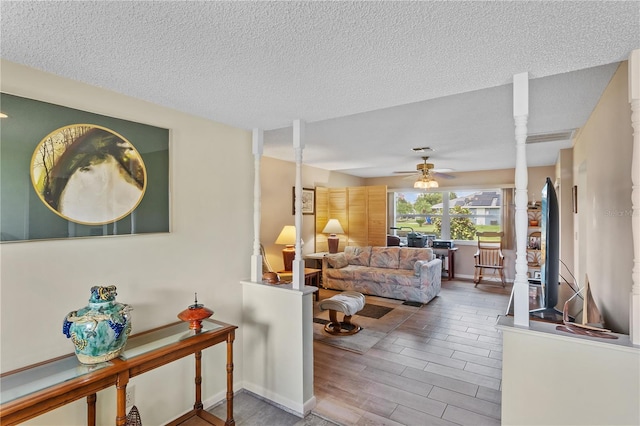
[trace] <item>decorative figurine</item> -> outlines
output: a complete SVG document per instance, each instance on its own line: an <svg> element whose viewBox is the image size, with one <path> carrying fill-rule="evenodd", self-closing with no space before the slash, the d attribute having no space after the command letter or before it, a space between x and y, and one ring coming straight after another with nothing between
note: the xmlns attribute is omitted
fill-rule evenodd
<svg viewBox="0 0 640 426"><path fill-rule="evenodd" d="M203 305L197 303L197 293L195 293L195 299L194 304L191 305L186 309L178 314L178 318L184 321L190 322L189 328L198 332L200 331L202 327L201 323L203 319L209 318L214 312Z"/></svg>
<svg viewBox="0 0 640 426"><path fill-rule="evenodd" d="M91 295L88 306L68 313L63 322L63 334L73 342L78 360L84 364L95 364L113 359L121 354L131 330L131 319L129 313L132 309L129 305L116 302L114 297L117 295L115 286L93 286L91 290Z"/></svg>

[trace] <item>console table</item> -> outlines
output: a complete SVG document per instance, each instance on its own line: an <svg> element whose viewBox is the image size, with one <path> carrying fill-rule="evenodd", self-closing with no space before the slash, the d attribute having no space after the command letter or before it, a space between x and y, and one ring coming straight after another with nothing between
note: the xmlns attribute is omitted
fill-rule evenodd
<svg viewBox="0 0 640 426"><path fill-rule="evenodd" d="M124 351L119 358L95 365L84 365L78 362L74 354L63 356L6 373L0 377L0 424L5 425L17 424L82 398L87 397L87 425L94 426L96 421L96 392L116 385L117 401L115 425L122 426L126 424L126 386L131 378L189 355L195 354L195 402L192 410L169 424L178 425L194 417L209 424L222 425L234 425L233 412L233 343L237 326L209 319L202 321L202 330L198 333L188 329L188 323L177 322L129 337ZM227 373L227 417L224 421L203 410L201 396L201 350L226 341L227 349L226 369Z"/></svg>

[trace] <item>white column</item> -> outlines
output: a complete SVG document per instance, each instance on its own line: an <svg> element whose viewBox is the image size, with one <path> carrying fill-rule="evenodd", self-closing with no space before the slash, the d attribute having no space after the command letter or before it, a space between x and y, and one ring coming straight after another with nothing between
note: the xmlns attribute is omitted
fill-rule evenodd
<svg viewBox="0 0 640 426"><path fill-rule="evenodd" d="M263 130L257 129L253 129L252 148L254 159L254 230L253 253L251 259L251 281L259 283L262 279L262 257L260 251L260 233L261 211L261 191L260 168L261 158L263 151L263 138L264 134Z"/></svg>
<svg viewBox="0 0 640 426"><path fill-rule="evenodd" d="M515 74L513 80L513 112L515 124L516 154L515 181L515 220L516 242L516 260L513 299L514 313L514 325L529 327L529 320L528 282L527 271L528 267L526 250L527 240L527 229L528 177L525 142L527 135L528 105L528 73Z"/></svg>
<svg viewBox="0 0 640 426"><path fill-rule="evenodd" d="M446 196L443 199L443 204L441 226L441 234L440 239L451 239L450 217L449 213L450 209L449 197L450 193L445 191ZM443 265L444 268L444 262Z"/></svg>
<svg viewBox="0 0 640 426"><path fill-rule="evenodd" d="M292 288L302 290L304 286L304 261L301 254L302 211L302 181L301 177L302 157L304 148L305 128L305 122L296 119L293 123L293 146L295 154L296 167L295 188L295 221L296 233L295 256L292 270L293 274L292 279Z"/></svg>
<svg viewBox="0 0 640 426"><path fill-rule="evenodd" d="M640 50L637 49L631 52L628 63L629 69L629 99L632 113L631 118L633 130L632 177L632 230L634 254L634 259L632 273L632 288L630 302L630 338L632 343L636 345L640 344L640 187L639 189L640 181Z"/></svg>

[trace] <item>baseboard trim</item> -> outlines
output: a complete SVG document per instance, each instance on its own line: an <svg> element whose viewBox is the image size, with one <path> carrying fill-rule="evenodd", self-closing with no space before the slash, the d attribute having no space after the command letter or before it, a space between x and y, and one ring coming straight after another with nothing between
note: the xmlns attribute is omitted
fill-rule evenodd
<svg viewBox="0 0 640 426"><path fill-rule="evenodd" d="M475 276L471 275L457 274L456 275L454 279L464 279L473 280ZM513 283L514 281L513 279L505 278L505 282L509 283ZM448 280L445 278L443 278L442 282L446 282Z"/></svg>
<svg viewBox="0 0 640 426"><path fill-rule="evenodd" d="M244 390L250 393L256 397L298 417L304 418L315 406L315 395L310 400L303 403L296 402L289 399L270 390L265 389L258 385L245 383ZM307 410L308 406L312 407Z"/></svg>

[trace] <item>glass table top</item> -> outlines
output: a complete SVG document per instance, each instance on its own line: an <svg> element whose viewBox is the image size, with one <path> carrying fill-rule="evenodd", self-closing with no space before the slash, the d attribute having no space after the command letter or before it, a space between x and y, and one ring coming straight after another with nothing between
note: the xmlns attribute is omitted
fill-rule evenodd
<svg viewBox="0 0 640 426"><path fill-rule="evenodd" d="M197 335L221 329L223 326L206 319L202 321L202 328L198 333L188 328L188 323L185 322L179 323L147 333L132 337L128 340L124 351L119 357L125 360L129 360L135 357L171 344L176 343Z"/></svg>
<svg viewBox="0 0 640 426"><path fill-rule="evenodd" d="M111 361L92 365L85 365L80 363L75 356L71 356L62 359L0 378L0 402L2 404L21 397L84 375L112 365Z"/></svg>
<svg viewBox="0 0 640 426"><path fill-rule="evenodd" d="M75 356L69 356L57 360L1 377L0 382L0 405L24 396L68 381L113 365L112 361L91 365L86 365L79 362ZM197 335L215 331L224 326L205 318L202 322L202 328L199 333L189 329L187 322L181 322L130 337L120 358L124 360L128 360L168 345L179 342Z"/></svg>

